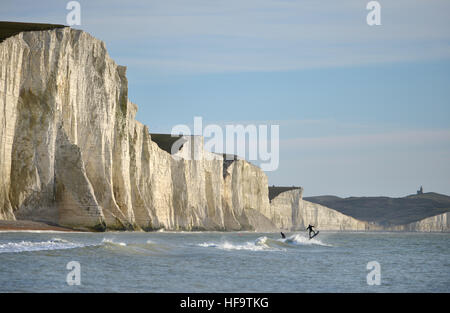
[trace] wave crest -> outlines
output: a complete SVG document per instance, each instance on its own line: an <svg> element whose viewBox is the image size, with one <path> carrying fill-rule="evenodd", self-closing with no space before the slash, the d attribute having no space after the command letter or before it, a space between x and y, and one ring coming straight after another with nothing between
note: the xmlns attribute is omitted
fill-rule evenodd
<svg viewBox="0 0 450 313"><path fill-rule="evenodd" d="M313 245L328 246L328 247L332 246L332 245L324 243L318 239L315 238L311 239L307 237L299 234L295 234L285 239L279 239L280 241L291 244L300 245Z"/></svg>
<svg viewBox="0 0 450 313"><path fill-rule="evenodd" d="M57 250L66 249L70 249L84 247L85 245L77 243L70 242L59 238L55 238L47 241L34 242L30 241L10 242L4 244L0 244L0 253L13 253L33 251Z"/></svg>
<svg viewBox="0 0 450 313"><path fill-rule="evenodd" d="M238 250L261 251L286 251L286 248L297 246L313 245L326 246L332 246L317 239L311 239L299 234L295 234L285 239L275 239L264 236L258 238L253 242L238 243L234 243L229 241L215 242L206 242L198 244L197 246L202 247L211 248L215 248L223 250Z"/></svg>
<svg viewBox="0 0 450 313"><path fill-rule="evenodd" d="M284 249L272 246L268 243L269 239L265 236L257 238L254 242L237 243L233 243L228 241L224 241L219 243L209 242L198 244L198 246L203 247L211 247L223 250L237 250L260 251L283 251Z"/></svg>

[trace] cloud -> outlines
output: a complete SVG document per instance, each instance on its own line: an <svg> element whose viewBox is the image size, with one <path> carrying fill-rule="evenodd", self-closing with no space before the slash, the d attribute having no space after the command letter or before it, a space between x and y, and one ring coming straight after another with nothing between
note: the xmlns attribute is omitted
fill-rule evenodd
<svg viewBox="0 0 450 313"><path fill-rule="evenodd" d="M287 139L281 141L281 145L282 149L298 148L317 149L348 149L366 147L395 146L404 146L431 145L440 144L450 149L450 130L397 130L399 131L377 133L373 134L356 134L337 136L329 136Z"/></svg>
<svg viewBox="0 0 450 313"><path fill-rule="evenodd" d="M88 22L99 29L110 28L109 18L124 31L114 32L114 37L128 41L139 40L138 50L149 52L138 56L133 55L134 63L156 71L196 72L277 71L297 70L308 68L329 67L450 58L450 22L445 14L450 8L449 2L410 0L382 4L382 26L369 27L365 21L366 13L365 4L360 1L285 1L267 0L249 1L195 1L188 4L183 1L155 2L150 9L124 15L118 12L106 19L94 18Z"/></svg>
<svg viewBox="0 0 450 313"><path fill-rule="evenodd" d="M438 0L402 0L382 2L382 26L369 27L366 23L366 1L354 0L344 1L326 0L322 1L238 0L219 1L203 0L161 0L148 2L132 1L113 1L81 1L82 15L81 28L106 41L111 52L120 63L155 71L199 73L210 72L265 71L281 71L320 67L329 67L450 58L450 20L447 13L450 9L450 2ZM3 2L0 6L5 19L65 23L66 10L60 1L41 1L38 6L34 1L17 0Z"/></svg>

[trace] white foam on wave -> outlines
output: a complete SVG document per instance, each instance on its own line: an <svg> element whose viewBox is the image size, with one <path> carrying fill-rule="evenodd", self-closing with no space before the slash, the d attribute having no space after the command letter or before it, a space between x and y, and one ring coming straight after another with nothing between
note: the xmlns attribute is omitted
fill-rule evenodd
<svg viewBox="0 0 450 313"><path fill-rule="evenodd" d="M123 242L117 242L113 240L115 239L109 238L104 238L102 241L103 244L108 244L122 246L127 246L127 244Z"/></svg>
<svg viewBox="0 0 450 313"><path fill-rule="evenodd" d="M0 244L0 253L9 253L13 252L13 253L33 251L57 250L66 249L70 249L83 247L86 245L77 243L70 242L63 239L56 238L46 241L35 242L31 241L9 242L8 243Z"/></svg>
<svg viewBox="0 0 450 313"><path fill-rule="evenodd" d="M299 245L315 245L326 246L331 247L332 245L324 243L321 241L315 238L310 239L307 237L299 234L295 234L285 239L279 239L280 242L289 243Z"/></svg>
<svg viewBox="0 0 450 313"><path fill-rule="evenodd" d="M153 241L149 240L142 244L128 244L124 242L115 240L114 238L103 238L102 242L92 243L81 243L71 242L67 240L59 238L55 238L45 241L27 241L0 243L0 253L17 252L37 251L54 250L68 249L88 247L101 247L101 246L114 248L120 248L124 247L137 250L142 250L142 248L154 247L156 245Z"/></svg>
<svg viewBox="0 0 450 313"><path fill-rule="evenodd" d="M232 243L228 241L224 241L219 243L209 242L198 244L198 246L203 247L211 247L223 250L237 250L260 251L281 251L285 250L281 248L271 247L268 243L268 238L264 236L265 237L260 237L255 240L255 242L247 242L238 244L236 243Z"/></svg>
<svg viewBox="0 0 450 313"><path fill-rule="evenodd" d="M264 236L258 238L253 242L237 243L233 243L228 241L216 242L205 242L197 245L203 247L215 248L223 250L238 250L261 251L284 251L291 246L309 246L313 245L326 246L331 247L332 245L327 244L315 238L311 239L305 236L299 234L295 234L284 239L275 239Z"/></svg>
<svg viewBox="0 0 450 313"><path fill-rule="evenodd" d="M151 240L147 240L142 242L138 241L139 242L125 242L119 241L114 238L103 238L100 245L106 249L111 250L122 253L127 253L147 255L161 252L168 249L164 246L158 243Z"/></svg>
<svg viewBox="0 0 450 313"><path fill-rule="evenodd" d="M151 240L149 240L149 239L144 242L146 243L134 242L128 243L119 241L115 241L117 240L113 238L103 238L102 242L102 245L108 245L124 247L128 247L145 246L154 246L158 244Z"/></svg>

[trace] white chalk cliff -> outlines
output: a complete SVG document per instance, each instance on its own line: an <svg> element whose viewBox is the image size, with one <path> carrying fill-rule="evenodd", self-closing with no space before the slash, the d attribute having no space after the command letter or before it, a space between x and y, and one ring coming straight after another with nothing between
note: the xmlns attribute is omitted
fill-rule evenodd
<svg viewBox="0 0 450 313"><path fill-rule="evenodd" d="M271 209L269 216L271 220L278 229L293 231L304 231L308 224L312 224L321 230L338 231L398 231L421 232L450 232L450 213L445 213L426 218L415 222L404 225L390 226L384 226L359 220L322 205L310 202L302 199L303 188L297 188L288 191L282 192L272 199L270 203Z"/></svg>
<svg viewBox="0 0 450 313"><path fill-rule="evenodd" d="M388 228L388 230L397 231L423 232L450 232L450 213L445 213L426 218L419 221L404 225L397 226Z"/></svg>
<svg viewBox="0 0 450 313"><path fill-rule="evenodd" d="M224 168L223 157L204 151L202 140L191 140L182 147L175 158L152 141L147 127L135 120L137 106L129 101L125 67L117 65L109 56L103 42L82 31L66 28L43 31L22 32L0 43L0 165L0 219L26 219L50 222L75 228L103 229L203 229L216 230L267 229L273 226L267 218L269 207L267 177L259 168L241 160L233 161ZM186 158L192 146L196 146L198 153L209 154L210 158L194 161Z"/></svg>
<svg viewBox="0 0 450 313"><path fill-rule="evenodd" d="M84 32L66 27L43 31L27 31L8 38L0 43L0 220L27 220L42 221L79 229L102 230L154 230L163 228L169 230L248 230L271 231L280 229L303 230L310 223L323 230L369 230L367 224L328 208L302 200L302 188L283 192L269 202L268 179L261 169L243 160L224 160L223 156L204 151L202 137L191 137L174 156L162 149L152 139L147 127L135 120L137 106L128 100L128 86L125 67L117 65L109 56L103 42ZM405 230L431 231L449 231L449 217L445 214L409 225ZM192 150L198 160L191 160Z"/></svg>
<svg viewBox="0 0 450 313"><path fill-rule="evenodd" d="M278 228L291 231L304 231L308 224L315 225L319 230L362 231L367 230L368 224L364 222L343 214L337 211L321 205L306 201L302 199L303 188L286 191L281 193L271 200L271 216L272 221Z"/></svg>

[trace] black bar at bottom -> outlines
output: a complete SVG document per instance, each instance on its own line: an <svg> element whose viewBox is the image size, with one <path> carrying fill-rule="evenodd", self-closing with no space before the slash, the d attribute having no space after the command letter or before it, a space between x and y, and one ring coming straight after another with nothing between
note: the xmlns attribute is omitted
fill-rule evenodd
<svg viewBox="0 0 450 313"><path fill-rule="evenodd" d="M428 307L442 303L448 298L448 294L335 294L253 293L184 293L110 294L93 293L87 294L35 294L0 294L0 300L4 303L14 303L15 310L19 310L25 307L32 308L33 306L45 304L50 309L54 303L59 313L70 307L70 311L90 312L94 310L100 310L105 311L107 307L111 307L115 312L119 311L128 312L133 311L137 308L144 312L284 312L301 312L322 311L326 309L351 311L381 310L385 311L387 304L390 308L394 304L401 306L402 310L417 308L426 301Z"/></svg>

